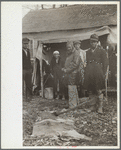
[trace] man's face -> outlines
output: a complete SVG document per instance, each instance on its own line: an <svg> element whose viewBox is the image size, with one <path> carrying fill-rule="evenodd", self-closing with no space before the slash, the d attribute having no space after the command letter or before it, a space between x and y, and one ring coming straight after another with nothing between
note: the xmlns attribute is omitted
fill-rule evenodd
<svg viewBox="0 0 121 150"><path fill-rule="evenodd" d="M91 39L90 43L92 48L96 48L98 42L96 41L92 41Z"/></svg>
<svg viewBox="0 0 121 150"><path fill-rule="evenodd" d="M28 43L22 43L23 47L23 48L27 49L28 47Z"/></svg>
<svg viewBox="0 0 121 150"><path fill-rule="evenodd" d="M71 53L73 49L71 44L67 44L66 46L67 48L67 53L70 54Z"/></svg>
<svg viewBox="0 0 121 150"><path fill-rule="evenodd" d="M79 50L80 48L80 43L76 43L75 46L76 50Z"/></svg>

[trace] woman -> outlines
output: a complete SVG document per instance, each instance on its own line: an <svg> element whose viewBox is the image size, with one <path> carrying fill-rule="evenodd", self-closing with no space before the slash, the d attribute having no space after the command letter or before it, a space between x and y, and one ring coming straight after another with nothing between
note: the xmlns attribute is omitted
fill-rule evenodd
<svg viewBox="0 0 121 150"><path fill-rule="evenodd" d="M62 80L62 70L61 72L62 67L62 63L59 52L58 51L54 51L53 54L53 55L50 65L51 73L54 80L53 89L54 98L57 99L61 98L59 97L63 95L63 91L62 87L63 89Z"/></svg>

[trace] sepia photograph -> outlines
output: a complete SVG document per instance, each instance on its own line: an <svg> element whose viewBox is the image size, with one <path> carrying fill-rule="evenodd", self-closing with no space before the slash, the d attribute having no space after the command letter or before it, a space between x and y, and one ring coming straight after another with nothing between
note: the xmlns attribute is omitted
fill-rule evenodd
<svg viewBox="0 0 121 150"><path fill-rule="evenodd" d="M27 4L22 6L22 11L29 10L22 18L22 42L23 64L23 141L23 145L26 146L117 146L117 4L75 4L71 5L67 4L57 5L55 4L51 5L41 4L31 5Z"/></svg>
<svg viewBox="0 0 121 150"><path fill-rule="evenodd" d="M22 139L21 143L23 148L70 148L89 148L93 147L100 148L116 148L119 144L120 127L119 122L119 92L118 78L119 76L119 40L119 15L120 15L118 2L102 2L98 2L42 2L21 2L21 35L20 39L21 47L19 47L21 50L20 54L21 64L21 95L22 113L21 117L22 121L21 131Z"/></svg>

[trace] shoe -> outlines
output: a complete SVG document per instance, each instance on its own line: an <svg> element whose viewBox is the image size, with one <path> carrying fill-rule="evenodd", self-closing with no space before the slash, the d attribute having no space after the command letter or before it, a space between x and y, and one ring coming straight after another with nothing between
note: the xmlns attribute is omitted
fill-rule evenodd
<svg viewBox="0 0 121 150"><path fill-rule="evenodd" d="M54 99L59 100L59 96L58 96Z"/></svg>
<svg viewBox="0 0 121 150"><path fill-rule="evenodd" d="M65 101L65 97L62 97L62 100Z"/></svg>
<svg viewBox="0 0 121 150"><path fill-rule="evenodd" d="M103 110L102 106L99 106L98 111L99 114L103 114Z"/></svg>

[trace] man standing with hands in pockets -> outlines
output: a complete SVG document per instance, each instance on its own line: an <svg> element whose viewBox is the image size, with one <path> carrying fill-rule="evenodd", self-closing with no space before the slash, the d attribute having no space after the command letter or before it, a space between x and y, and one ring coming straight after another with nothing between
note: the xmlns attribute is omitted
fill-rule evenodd
<svg viewBox="0 0 121 150"><path fill-rule="evenodd" d="M66 59L64 68L62 68L62 70L65 74L65 80L67 83L68 87L69 99L68 104L70 108L74 107L74 106L78 105L78 101L79 99L78 97L77 86L76 86L78 82L77 78L78 79L77 75L78 77L79 66L81 61L80 57L79 52L75 50L74 46L72 41L69 41L69 43L68 41L66 45L67 49L67 57Z"/></svg>

